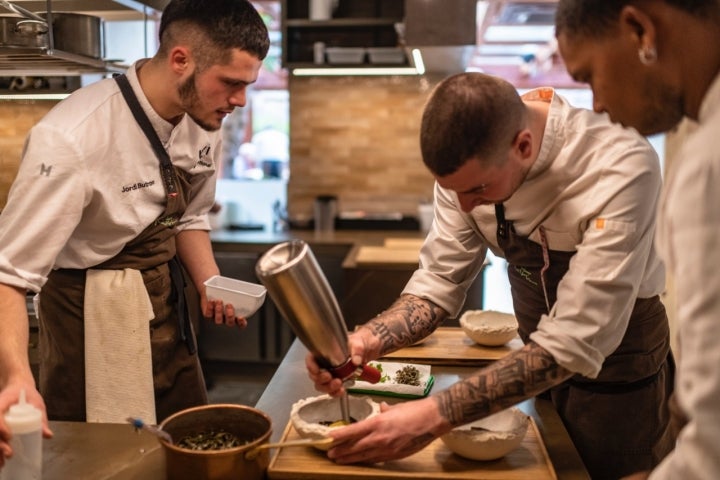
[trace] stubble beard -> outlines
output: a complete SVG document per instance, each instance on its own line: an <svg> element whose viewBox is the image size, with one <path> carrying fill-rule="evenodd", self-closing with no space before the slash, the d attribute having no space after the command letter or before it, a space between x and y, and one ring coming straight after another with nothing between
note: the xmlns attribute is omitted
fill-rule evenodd
<svg viewBox="0 0 720 480"><path fill-rule="evenodd" d="M210 124L199 116L198 113L201 104L196 85L196 77L194 72L178 87L178 93L184 111L203 129L210 132L219 130L221 125Z"/></svg>
<svg viewBox="0 0 720 480"><path fill-rule="evenodd" d="M683 96L679 89L666 84L653 84L651 79L646 82L647 100L644 111L636 128L641 134L646 136L666 132L675 128L682 120L684 115L683 100Z"/></svg>

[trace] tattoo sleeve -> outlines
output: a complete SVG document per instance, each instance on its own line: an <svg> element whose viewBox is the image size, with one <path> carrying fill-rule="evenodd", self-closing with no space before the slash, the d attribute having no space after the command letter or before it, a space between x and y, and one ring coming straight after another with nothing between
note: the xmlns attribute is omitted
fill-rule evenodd
<svg viewBox="0 0 720 480"><path fill-rule="evenodd" d="M461 425L496 412L532 397L560 383L573 375L573 372L561 367L547 351L537 344L531 341L522 348L497 361L462 381L439 393L436 398L441 415L453 426Z"/></svg>
<svg viewBox="0 0 720 480"><path fill-rule="evenodd" d="M363 325L371 331L380 341L379 357L404 346L410 345L433 332L444 320L449 315L445 310L428 300L412 295L407 294L401 296L389 309Z"/></svg>

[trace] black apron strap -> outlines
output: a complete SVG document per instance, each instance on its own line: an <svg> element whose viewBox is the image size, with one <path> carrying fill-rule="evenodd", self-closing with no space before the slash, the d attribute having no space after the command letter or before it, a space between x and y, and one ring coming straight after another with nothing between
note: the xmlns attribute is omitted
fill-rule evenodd
<svg viewBox="0 0 720 480"><path fill-rule="evenodd" d="M125 75L118 75L115 79L136 121L149 141L156 155L160 162L161 174L166 192L169 196L173 196L177 195L177 187L174 180L174 167L168 154L145 112L144 111L130 85L129 81Z"/></svg>
<svg viewBox="0 0 720 480"><path fill-rule="evenodd" d="M176 306L177 310L179 326L179 330L181 338L188 348L188 353L192 355L198 350L195 342L185 296L185 281L180 262L175 255L169 262L171 280L175 287L177 294Z"/></svg>
<svg viewBox="0 0 720 480"><path fill-rule="evenodd" d="M507 237L507 223L505 217L504 206L501 202L500 204L495 204L495 212L497 223L497 231L496 236L503 239Z"/></svg>
<svg viewBox="0 0 720 480"><path fill-rule="evenodd" d="M161 175L166 192L169 197L175 197L178 193L175 177L174 167L168 154L156 132L133 91L128 79L125 75L118 75L115 79L136 121L150 143L160 163ZM185 283L180 263L176 256L169 261L171 278L177 293L177 310L179 325L179 329L182 339L186 344L190 354L194 354L197 348L192 333L192 328L184 292Z"/></svg>

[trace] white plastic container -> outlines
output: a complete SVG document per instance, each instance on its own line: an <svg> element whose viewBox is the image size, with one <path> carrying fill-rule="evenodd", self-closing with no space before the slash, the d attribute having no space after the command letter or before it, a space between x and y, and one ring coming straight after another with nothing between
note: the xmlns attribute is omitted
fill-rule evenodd
<svg viewBox="0 0 720 480"><path fill-rule="evenodd" d="M404 52L401 48L395 47L372 47L367 49L369 60L371 64L381 64L393 65L404 64L406 61L406 57Z"/></svg>
<svg viewBox="0 0 720 480"><path fill-rule="evenodd" d="M206 287L206 292L209 300L221 300L226 304L232 304L235 309L236 316L248 317L255 313L263 303L266 295L266 290L264 286L227 277L217 275L210 278L204 283Z"/></svg>
<svg viewBox="0 0 720 480"><path fill-rule="evenodd" d="M361 47L327 47L325 50L327 57L328 63L333 64L360 64L364 63L366 53L366 49Z"/></svg>
<svg viewBox="0 0 720 480"><path fill-rule="evenodd" d="M310 0L309 7L309 16L311 20L327 20L332 18L333 11L336 6L336 0Z"/></svg>
<svg viewBox="0 0 720 480"><path fill-rule="evenodd" d="M17 404L11 406L4 417L5 421L12 433L10 444L13 450L13 456L6 460L5 466L0 471L0 480L40 480L42 475L42 414L41 410L26 402L26 395L23 389Z"/></svg>

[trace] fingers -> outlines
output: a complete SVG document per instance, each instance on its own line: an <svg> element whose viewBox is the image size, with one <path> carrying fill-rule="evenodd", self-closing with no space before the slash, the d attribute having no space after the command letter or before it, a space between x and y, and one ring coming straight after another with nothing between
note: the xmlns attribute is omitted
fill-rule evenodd
<svg viewBox="0 0 720 480"><path fill-rule="evenodd" d="M366 351L364 342L360 336L354 335L350 335L348 339L348 345L352 362L355 366L362 365L368 361L365 357Z"/></svg>
<svg viewBox="0 0 720 480"><path fill-rule="evenodd" d="M316 390L327 393L332 396L339 396L345 392L342 381L340 379L333 377L328 370L321 368L312 354L307 354L305 361L309 377L313 382Z"/></svg>
<svg viewBox="0 0 720 480"><path fill-rule="evenodd" d="M235 310L233 304L223 304L223 302L218 300L209 300L206 305L205 316L211 319L217 325L221 325L223 324L230 327L236 326L240 329L246 328L248 323L245 317L236 316Z"/></svg>

